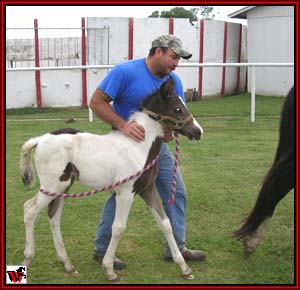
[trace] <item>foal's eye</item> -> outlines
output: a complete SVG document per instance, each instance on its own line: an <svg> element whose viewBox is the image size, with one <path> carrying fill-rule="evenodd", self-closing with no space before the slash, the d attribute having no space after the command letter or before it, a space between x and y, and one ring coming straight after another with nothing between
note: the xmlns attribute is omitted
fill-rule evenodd
<svg viewBox="0 0 300 290"><path fill-rule="evenodd" d="M181 113L183 111L179 108L176 108L175 111L177 113Z"/></svg>

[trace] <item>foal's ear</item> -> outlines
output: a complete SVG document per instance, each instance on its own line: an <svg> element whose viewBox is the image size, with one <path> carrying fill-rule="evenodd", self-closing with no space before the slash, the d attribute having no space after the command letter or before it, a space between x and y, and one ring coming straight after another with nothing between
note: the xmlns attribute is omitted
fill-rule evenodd
<svg viewBox="0 0 300 290"><path fill-rule="evenodd" d="M165 101L169 98L171 94L174 90L174 81L172 77L170 76L168 80L165 83L164 82L160 88L160 92L161 98Z"/></svg>

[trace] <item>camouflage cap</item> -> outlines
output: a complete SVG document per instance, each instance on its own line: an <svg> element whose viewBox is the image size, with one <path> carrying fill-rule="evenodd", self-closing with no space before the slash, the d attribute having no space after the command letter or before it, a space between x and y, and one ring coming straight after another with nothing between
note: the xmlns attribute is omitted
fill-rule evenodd
<svg viewBox="0 0 300 290"><path fill-rule="evenodd" d="M183 48L180 39L174 36L169 34L170 35L162 35L153 40L152 44L152 48L157 47L168 47L172 49L176 54L185 59L189 59L192 55L191 53L184 49Z"/></svg>

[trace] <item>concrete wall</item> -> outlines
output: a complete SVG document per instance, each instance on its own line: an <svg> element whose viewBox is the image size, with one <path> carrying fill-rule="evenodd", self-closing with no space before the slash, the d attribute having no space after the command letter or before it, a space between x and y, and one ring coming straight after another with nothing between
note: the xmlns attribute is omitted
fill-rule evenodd
<svg viewBox="0 0 300 290"><path fill-rule="evenodd" d="M76 106L81 106L82 102L82 89L81 70L71 70L67 71L41 71L41 84L42 106L47 107ZM53 38L39 39L40 66L60 66L81 65L81 37L66 37L64 38ZM6 73L6 107L10 108L27 107L36 106L37 102L36 97L35 72L31 71L17 72L11 71ZM35 56L34 39L9 39L6 44L6 66L15 68L26 67L35 67Z"/></svg>
<svg viewBox="0 0 300 290"><path fill-rule="evenodd" d="M247 12L248 26L248 62L294 62L294 8L291 6L258 6ZM256 68L256 93L264 95L286 95L290 88L294 83L294 68L284 67L280 68ZM251 79L249 77L249 83L248 87L250 90L250 83Z"/></svg>
<svg viewBox="0 0 300 290"><path fill-rule="evenodd" d="M111 64L115 64L124 61L128 59L128 32L129 18L87 18L87 27L92 27L96 33L100 27L109 27L109 40L102 38L103 43L109 42L109 59ZM159 18L135 18L133 21L133 58L142 58L147 56L153 39L160 35L169 33L169 19ZM204 20L204 49L203 62L223 62L224 30L224 22L211 20ZM174 19L174 35L180 38L183 44L193 55L191 59L187 60L181 59L180 63L189 62L199 62L200 40L200 34L199 21L195 27L191 25L188 19ZM203 89L202 94L203 98L207 98L211 96L220 96L222 83L222 68L203 68ZM228 23L227 34L227 62L238 62L239 34L240 25L235 23ZM182 79L185 91L195 89L198 91L199 77L199 68L177 68L176 72ZM235 93L237 82L237 68L226 68L225 90L223 95L231 95ZM89 81L89 89L96 88L107 72L94 72ZM93 44L101 37L95 34L89 36L89 60L92 61L92 55L95 54ZM242 44L241 61L246 62L246 27L242 28ZM243 92L246 82L246 69L240 69L240 78L239 89Z"/></svg>
<svg viewBox="0 0 300 290"><path fill-rule="evenodd" d="M129 18L98 18L87 18L87 64L116 64L127 60L129 56ZM62 71L41 71L42 106L56 107L65 106L80 106L82 99L82 82L80 70L64 70ZM59 43L59 40L50 39L40 40L40 54L42 66L71 65L81 65L81 38L66 38ZM35 72L7 72L6 108L36 106ZM153 39L160 35L169 33L169 19L159 18L134 18L133 23L133 58L142 58L147 56ZM203 62L223 62L224 30L224 22L209 20L204 20ZM183 44L193 55L189 62L199 62L200 40L200 20L195 27L191 25L187 19L174 19L174 34L181 39ZM202 98L221 96L222 80L222 68L203 68L202 91ZM227 62L238 62L239 37L239 24L227 23ZM199 68L178 68L176 71L182 79L185 91L199 90ZM100 70L94 69L87 71L87 93L88 99L109 70ZM226 74L224 86L224 95L233 95L236 91L238 68L226 68ZM241 62L246 61L246 27L243 26ZM245 86L246 69L240 69L240 81L239 88L242 92ZM33 40L28 44L29 50L28 57L33 63ZM61 52L57 47L62 47ZM187 61L181 59L181 63Z"/></svg>
<svg viewBox="0 0 300 290"><path fill-rule="evenodd" d="M35 72L6 72L6 108L18 108L35 106L36 104L35 79Z"/></svg>
<svg viewBox="0 0 300 290"><path fill-rule="evenodd" d="M43 38L39 39L40 66L60 66L81 65L81 37L65 37L63 38ZM8 39L6 43L6 67L14 68L25 67L35 67L35 46L34 39Z"/></svg>
<svg viewBox="0 0 300 290"><path fill-rule="evenodd" d="M68 71L62 70L64 71L41 71L41 84L42 106L45 107L56 107L77 106L81 106L82 102L82 89L81 70L72 70ZM36 99L35 72L29 71L23 72L6 72L6 108L16 108L36 106L37 101Z"/></svg>

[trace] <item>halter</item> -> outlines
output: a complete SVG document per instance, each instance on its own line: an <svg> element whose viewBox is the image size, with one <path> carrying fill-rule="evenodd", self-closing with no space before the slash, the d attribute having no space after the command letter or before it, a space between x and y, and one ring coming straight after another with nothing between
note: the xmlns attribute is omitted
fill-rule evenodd
<svg viewBox="0 0 300 290"><path fill-rule="evenodd" d="M168 116L163 115L155 113L156 112L150 111L148 110L143 107L142 110L142 112L146 113L147 115L151 117L156 121L157 121L162 124L163 127L171 127L167 125L167 122L170 122L175 125L172 125L172 129L177 130L179 130L183 128L186 124L192 120L193 120L193 117L191 113L183 120L179 120L175 118Z"/></svg>
<svg viewBox="0 0 300 290"><path fill-rule="evenodd" d="M158 114L148 110L143 107L141 111L145 113L156 121L158 121L164 127L168 127L165 122L170 122L174 124L172 127L173 130L179 130L183 128L186 124L192 120L193 120L193 117L191 113L183 120L179 120L175 118L168 116ZM179 159L179 137L177 133L178 132L174 132L175 142L176 145L175 150L175 162L173 171L172 184L171 190L170 197L168 200L169 205L170 204L174 204L175 193L176 189L177 179L177 171Z"/></svg>

